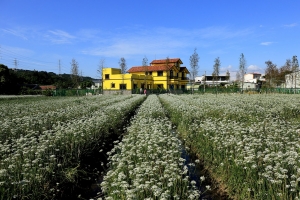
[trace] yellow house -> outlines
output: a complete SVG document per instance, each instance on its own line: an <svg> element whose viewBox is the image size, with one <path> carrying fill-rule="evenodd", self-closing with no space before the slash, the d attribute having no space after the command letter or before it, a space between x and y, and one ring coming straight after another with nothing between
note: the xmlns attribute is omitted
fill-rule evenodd
<svg viewBox="0 0 300 200"><path fill-rule="evenodd" d="M188 82L187 76L189 72L186 67L181 67L182 62L179 58L168 59L155 60L151 61L150 66L136 66L129 69L127 74L121 74L121 69L111 68L103 68L103 87L104 93L108 93L108 91L113 91L120 90L130 92L134 89L138 90L140 88L155 89L174 90L181 89L185 89Z"/></svg>

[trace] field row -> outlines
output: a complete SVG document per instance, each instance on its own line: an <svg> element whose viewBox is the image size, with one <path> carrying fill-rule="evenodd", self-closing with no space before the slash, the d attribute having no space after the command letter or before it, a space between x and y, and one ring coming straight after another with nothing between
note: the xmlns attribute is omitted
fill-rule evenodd
<svg viewBox="0 0 300 200"><path fill-rule="evenodd" d="M80 172L84 174L81 161L82 157L94 151L101 152L112 144L106 141L115 138L113 134L120 135L126 133L122 140L114 141L115 147L108 153L109 161L109 169L101 185L104 197L108 199L197 199L202 194L195 186L195 182L188 178L188 168L181 157L181 142L174 133L178 131L182 140L199 158L218 181L227 187L228 194L234 199L299 199L300 185L300 138L300 104L298 95L214 95L210 94L200 95L164 95L128 95L67 98L31 98L0 100L1 115L0 140L0 199L53 199L65 192L63 186L68 183L76 183ZM103 157L92 157L97 162L102 162ZM136 114L131 121L125 121L137 110ZM126 131L122 128L126 122Z"/></svg>
<svg viewBox="0 0 300 200"><path fill-rule="evenodd" d="M119 97L113 96L100 96L102 97L76 98L70 98L59 100L48 99L45 101L41 100L32 102L19 103L15 102L11 103L9 102L1 105L10 109L3 110L2 114L6 116L1 118L0 122L2 126L0 128L0 140L4 141L8 140L8 143L11 143L13 139L18 139L20 136L25 137L31 137L37 135L46 130L52 130L54 126L63 122L71 121L82 118L93 117L95 112L101 110L105 110L108 106L121 101L124 101L131 96L123 96ZM15 113L13 118L10 113ZM23 112L19 113L19 110Z"/></svg>
<svg viewBox="0 0 300 200"><path fill-rule="evenodd" d="M120 127L120 123L123 123L128 114L133 111L144 101L145 97L141 95L113 98L109 101L93 98L91 102L87 103L84 101L90 101L82 98L76 100L70 105L71 109L64 111L60 109L52 111L64 116L61 121L57 121L49 126L44 126L41 130L30 129L30 126L23 130L23 133L16 137L13 131L7 132L5 141L1 140L0 153L0 189L1 199L50 199L60 191L60 186L67 182L73 182L78 174L77 170L80 164L81 156L87 152L92 151L95 145L101 145L101 142L105 142L105 138L109 138L112 129ZM53 115L44 113L44 117L41 112L39 116L41 122L54 120ZM59 100L53 100L53 104L59 104ZM18 121L17 127L23 122ZM34 117L32 112L29 118ZM14 129L16 125L9 128ZM75 116L72 111L76 112ZM85 113L86 109L89 113ZM120 133L120 130L115 130ZM76 102L79 100L81 103Z"/></svg>
<svg viewBox="0 0 300 200"><path fill-rule="evenodd" d="M207 167L217 179L228 187L228 191L231 196L236 199L299 199L300 165L300 141L299 137L300 131L299 121L300 117L299 96L277 95L202 95L188 96L160 95L161 100L171 116L173 123L177 124L182 137L191 148L204 162Z"/></svg>
<svg viewBox="0 0 300 200"><path fill-rule="evenodd" d="M107 173L101 185L105 195L105 199L123 200L134 199L199 199L201 193L195 185L196 181L191 181L188 175L188 166L184 165L185 160L181 156L181 143L174 133L172 124L165 114L165 111L156 95L150 95L144 103L142 104L127 130L127 132L122 141L117 141L115 147L108 153L110 169Z"/></svg>

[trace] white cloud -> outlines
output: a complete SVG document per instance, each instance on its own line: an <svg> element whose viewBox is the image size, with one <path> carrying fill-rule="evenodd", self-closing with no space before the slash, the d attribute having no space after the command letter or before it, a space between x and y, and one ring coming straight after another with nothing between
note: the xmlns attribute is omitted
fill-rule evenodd
<svg viewBox="0 0 300 200"><path fill-rule="evenodd" d="M185 48L189 45L189 41L183 37L175 39L176 33L168 35L164 32L157 31L157 32L150 33L140 32L132 34L122 35L114 35L110 37L106 37L106 41L102 38L101 44L96 44L96 47L92 48L84 49L81 53L85 54L97 56L114 57L119 57L123 56L127 57L139 55L151 55L155 54L159 56L161 54L165 56L180 49Z"/></svg>
<svg viewBox="0 0 300 200"><path fill-rule="evenodd" d="M198 48L216 45L217 42L219 46L220 41L244 36L251 33L249 30L232 30L226 27L211 27L203 29L188 30L175 28L169 28L159 27L151 30L139 27L135 28L129 33L125 31L125 35L122 30L118 30L118 33L97 32L99 33L97 42L95 42L94 47L86 48L81 51L84 54L97 56L114 57L126 56L147 55L167 56L175 52L182 51L193 46ZM223 50L217 50L210 52L213 54L227 53ZM88 33L92 32L92 36L94 37L96 31L89 30ZM91 35L86 34L88 38Z"/></svg>
<svg viewBox="0 0 300 200"><path fill-rule="evenodd" d="M262 45L267 46L273 44L275 42L261 42L260 45Z"/></svg>
<svg viewBox="0 0 300 200"><path fill-rule="evenodd" d="M72 39L75 39L76 37L64 31L60 30L49 30L51 31L47 31L51 34L47 34L45 37L49 39L52 43L57 44L65 44L72 43Z"/></svg>
<svg viewBox="0 0 300 200"><path fill-rule="evenodd" d="M0 29L5 33L11 34L17 37L19 37L25 40L29 40L28 39L23 32L24 31L19 30L7 29Z"/></svg>
<svg viewBox="0 0 300 200"><path fill-rule="evenodd" d="M298 25L297 23L293 23L291 24L287 24L283 26L289 28L294 27Z"/></svg>
<svg viewBox="0 0 300 200"><path fill-rule="evenodd" d="M251 72L255 73L254 72L260 73L264 73L264 69L261 68L256 65L251 65L247 67L247 72L249 73L253 73Z"/></svg>
<svg viewBox="0 0 300 200"><path fill-rule="evenodd" d="M6 54L12 55L16 57L32 56L35 53L32 50L18 47L7 46L1 45L3 53L8 53Z"/></svg>
<svg viewBox="0 0 300 200"><path fill-rule="evenodd" d="M228 69L229 72L232 71L232 67L233 66L229 65L226 67L220 67L220 69L221 75L225 75Z"/></svg>

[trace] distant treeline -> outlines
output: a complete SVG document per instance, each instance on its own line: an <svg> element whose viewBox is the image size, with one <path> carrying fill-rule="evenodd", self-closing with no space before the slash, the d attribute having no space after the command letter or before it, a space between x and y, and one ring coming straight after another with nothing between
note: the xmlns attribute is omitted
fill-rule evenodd
<svg viewBox="0 0 300 200"><path fill-rule="evenodd" d="M74 88L76 87L72 81L70 74L63 74L59 75L52 72L40 71L36 71L17 69L10 69L6 66L0 63L0 94L29 94L33 92L32 91L40 89L36 86L43 85L53 85L61 89ZM91 77L80 77L81 81L80 86L81 84L82 88L89 87L91 86L93 82Z"/></svg>

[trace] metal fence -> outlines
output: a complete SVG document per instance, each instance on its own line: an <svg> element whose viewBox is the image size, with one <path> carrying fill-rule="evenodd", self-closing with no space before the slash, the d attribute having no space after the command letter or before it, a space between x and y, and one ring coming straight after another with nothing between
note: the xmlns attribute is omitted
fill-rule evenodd
<svg viewBox="0 0 300 200"><path fill-rule="evenodd" d="M102 93L102 91L98 89L97 90L89 89L55 89L57 90L53 90L53 96L82 96L93 95L97 95Z"/></svg>
<svg viewBox="0 0 300 200"><path fill-rule="evenodd" d="M256 94L269 93L273 93L292 94L300 94L300 88L270 88L252 89L247 89L243 90L240 88L214 88L210 87L212 88L207 88L204 90L203 88L199 88L201 89L193 91L196 93L249 93Z"/></svg>
<svg viewBox="0 0 300 200"><path fill-rule="evenodd" d="M201 88L193 90L180 89L174 90L176 89L165 90L167 89L147 89L147 94L163 94L167 93L178 94L195 94L214 93L212 94L220 93L224 94L228 93L248 93L257 94L272 93L293 94L300 94L300 88L264 88L259 90L257 89L250 89L242 90L239 88L217 88L210 87L206 88ZM111 93L107 92L97 89L98 90L88 89L55 89L57 90L53 90L53 96L83 96L92 95L105 94L109 94ZM126 92L125 92L121 90L117 91L111 92L113 94L127 94L131 92L131 94L140 94L140 90L138 89L133 89Z"/></svg>

